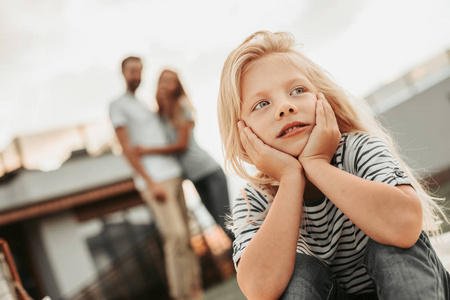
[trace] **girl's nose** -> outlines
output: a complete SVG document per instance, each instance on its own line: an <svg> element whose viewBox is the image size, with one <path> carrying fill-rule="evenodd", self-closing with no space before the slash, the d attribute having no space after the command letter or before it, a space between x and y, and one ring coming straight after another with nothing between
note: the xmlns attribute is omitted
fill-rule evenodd
<svg viewBox="0 0 450 300"><path fill-rule="evenodd" d="M276 118L277 120L291 113L296 113L298 112L298 108L290 102L288 101L283 101L283 102L279 104L278 108L276 111Z"/></svg>

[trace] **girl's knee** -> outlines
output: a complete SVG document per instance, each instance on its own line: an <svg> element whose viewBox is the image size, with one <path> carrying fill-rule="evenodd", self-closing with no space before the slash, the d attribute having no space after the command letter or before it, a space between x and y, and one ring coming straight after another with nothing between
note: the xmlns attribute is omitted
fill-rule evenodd
<svg viewBox="0 0 450 300"><path fill-rule="evenodd" d="M286 300L291 299L327 299L333 293L333 289L336 288L336 281L334 280L334 276L327 266L316 258L308 255L297 253L294 271L290 281L285 291L280 299Z"/></svg>
<svg viewBox="0 0 450 300"><path fill-rule="evenodd" d="M411 248L402 248L381 244L371 240L367 243L364 261L365 266L368 272L374 281L380 299L441 299L436 296L442 294L444 290L441 271L439 271L439 265L427 237L423 232L418 241Z"/></svg>
<svg viewBox="0 0 450 300"><path fill-rule="evenodd" d="M382 244L375 241L371 239L369 239L366 245L364 257L365 256L365 260L380 257L386 255L383 253L387 253L391 251L395 251L396 247Z"/></svg>
<svg viewBox="0 0 450 300"><path fill-rule="evenodd" d="M414 281L415 276L423 281L428 277L432 282L437 275L435 271L438 264L436 256L425 233L422 233L418 241L411 248L401 248L393 246L380 244L370 239L367 244L364 259L364 264L369 274L376 280L383 280L387 278L395 281L406 282L410 280Z"/></svg>
<svg viewBox="0 0 450 300"><path fill-rule="evenodd" d="M371 239L368 240L366 247L364 257L365 255L364 261L368 262L376 260L382 260L389 264L389 260L385 259L388 257L395 256L405 257L406 256L416 256L414 257L426 256L431 246L427 237L423 231L417 242L412 246L408 248L402 248L390 245L381 244Z"/></svg>

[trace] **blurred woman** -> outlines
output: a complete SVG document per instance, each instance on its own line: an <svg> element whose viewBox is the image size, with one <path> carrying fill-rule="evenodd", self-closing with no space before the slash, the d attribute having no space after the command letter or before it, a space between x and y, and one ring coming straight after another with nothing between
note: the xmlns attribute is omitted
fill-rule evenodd
<svg viewBox="0 0 450 300"><path fill-rule="evenodd" d="M192 181L203 203L213 217L217 224L221 226L230 238L233 239L231 234L225 227L225 215L229 214L229 201L227 184L225 175L219 164L206 152L198 145L194 137L193 130L195 124L193 108L184 90L177 73L167 69L162 71L158 81L156 97L159 108L158 113L165 124L166 133L172 143L168 146L156 148L149 148L137 147L138 154L176 154L179 160L183 170L185 178Z"/></svg>

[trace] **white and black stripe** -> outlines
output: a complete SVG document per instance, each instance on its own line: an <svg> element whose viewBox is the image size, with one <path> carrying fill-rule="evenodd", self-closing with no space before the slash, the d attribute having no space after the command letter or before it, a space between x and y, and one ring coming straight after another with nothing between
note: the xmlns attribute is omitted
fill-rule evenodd
<svg viewBox="0 0 450 300"><path fill-rule="evenodd" d="M339 283L348 293L355 294L374 291L373 283L362 264L366 245L369 238L341 211L326 197L317 201L304 203L304 215L297 245L297 252L307 254L318 258L334 272ZM401 169L399 163L394 159L387 147L379 138L362 133L353 133L344 135L334 157L333 162L336 167L365 179L373 181L382 182L392 185L411 184L405 173ZM251 220L257 219L267 208L271 200L269 195L264 195L249 184L244 189L250 205L249 207L242 194L237 198L233 210L233 218L236 238L233 244L234 253L233 258L236 263L240 258L247 245L263 223L265 218L249 223L247 217Z"/></svg>

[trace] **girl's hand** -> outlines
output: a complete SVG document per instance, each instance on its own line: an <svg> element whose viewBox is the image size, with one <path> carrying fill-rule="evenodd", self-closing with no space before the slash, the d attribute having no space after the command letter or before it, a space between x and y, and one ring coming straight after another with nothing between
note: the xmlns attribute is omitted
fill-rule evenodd
<svg viewBox="0 0 450 300"><path fill-rule="evenodd" d="M263 142L250 128L245 125L244 121L239 121L238 124L241 142L249 157L257 169L263 173L274 178L279 182L283 176L294 173L298 173L302 174L303 171L300 162L290 155L273 148Z"/></svg>
<svg viewBox="0 0 450 300"><path fill-rule="evenodd" d="M314 160L322 160L328 162L329 164L338 146L341 136L334 112L326 99L322 93L319 93L316 108L316 124L311 134L305 147L299 157L299 160L302 165Z"/></svg>

